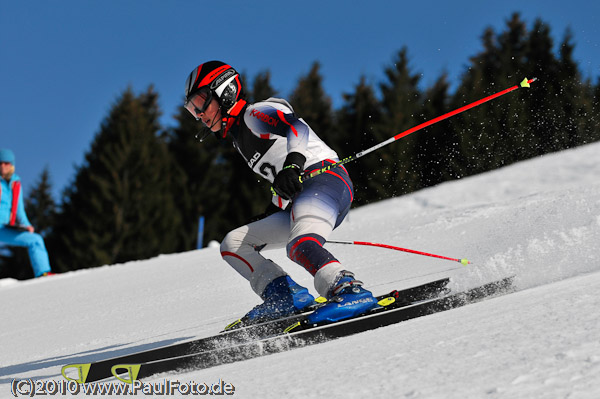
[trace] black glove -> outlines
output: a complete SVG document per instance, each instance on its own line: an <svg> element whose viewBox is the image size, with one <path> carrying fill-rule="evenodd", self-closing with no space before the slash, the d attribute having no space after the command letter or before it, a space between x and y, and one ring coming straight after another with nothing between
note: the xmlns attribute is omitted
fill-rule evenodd
<svg viewBox="0 0 600 399"><path fill-rule="evenodd" d="M306 159L301 153L293 152L288 154L284 163L283 169L277 174L272 185L272 190L282 198L290 201L296 193L301 192L303 188L300 178Z"/></svg>

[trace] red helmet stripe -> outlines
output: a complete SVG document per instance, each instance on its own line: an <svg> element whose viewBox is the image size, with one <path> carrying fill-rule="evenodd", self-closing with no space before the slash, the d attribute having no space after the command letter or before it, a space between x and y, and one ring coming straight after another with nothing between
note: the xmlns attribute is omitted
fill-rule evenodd
<svg viewBox="0 0 600 399"><path fill-rule="evenodd" d="M222 73L227 70L231 68L232 67L228 65L224 65L212 71L208 74L200 81L196 87L197 88L198 88L209 85L212 81Z"/></svg>
<svg viewBox="0 0 600 399"><path fill-rule="evenodd" d="M194 80L194 82L197 82L201 72L201 66L196 68L196 76Z"/></svg>

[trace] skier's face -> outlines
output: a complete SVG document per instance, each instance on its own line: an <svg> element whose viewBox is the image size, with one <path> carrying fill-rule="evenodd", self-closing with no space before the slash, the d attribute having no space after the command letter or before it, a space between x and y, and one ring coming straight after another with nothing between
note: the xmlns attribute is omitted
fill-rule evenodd
<svg viewBox="0 0 600 399"><path fill-rule="evenodd" d="M12 163L8 162L0 161L0 176L5 179L9 178L13 171L13 167Z"/></svg>
<svg viewBox="0 0 600 399"><path fill-rule="evenodd" d="M220 123L221 117L220 108L217 101L212 96L210 92L200 92L185 103L185 107L196 119L201 121L205 126L209 127L211 131L217 132L222 128Z"/></svg>

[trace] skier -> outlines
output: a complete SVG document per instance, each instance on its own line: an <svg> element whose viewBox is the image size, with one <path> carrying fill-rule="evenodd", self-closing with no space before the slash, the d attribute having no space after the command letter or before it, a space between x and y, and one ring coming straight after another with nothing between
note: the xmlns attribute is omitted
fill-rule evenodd
<svg viewBox="0 0 600 399"><path fill-rule="evenodd" d="M0 149L0 242L10 245L26 247L28 252L35 278L52 274L49 262L48 255L42 236L34 232L34 229L27 217L21 193L21 182L19 176L14 173L15 169L15 157L13 152L8 149Z"/></svg>
<svg viewBox="0 0 600 399"><path fill-rule="evenodd" d="M247 104L239 74L231 66L219 61L210 61L197 66L187 78L185 89L185 108L220 140L229 135L235 147L253 171L272 183L273 202L269 207L278 210L261 219L237 228L227 234L221 245L221 254L224 260L249 281L252 288L264 301L248 312L244 319L249 323L288 316L314 304L314 298L305 287L300 286L278 265L261 254L261 250L285 247L289 258L303 267L314 276L315 289L329 301L310 315L309 322L326 322L340 320L360 314L378 306L372 294L323 246L332 231L345 219L353 199L353 185L345 168L340 166L301 183L301 175L338 162L338 155L320 139L305 121L296 115L291 105L283 99L271 98L252 104Z"/></svg>

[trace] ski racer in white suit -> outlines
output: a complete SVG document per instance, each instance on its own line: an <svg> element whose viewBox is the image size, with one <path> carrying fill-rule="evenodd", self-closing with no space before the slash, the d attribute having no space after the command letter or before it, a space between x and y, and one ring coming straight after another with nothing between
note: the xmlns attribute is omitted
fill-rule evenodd
<svg viewBox="0 0 600 399"><path fill-rule="evenodd" d="M339 166L301 183L301 175L338 162L338 155L321 140L304 120L296 116L291 105L283 99L271 98L251 105L245 101L239 75L231 66L219 61L209 61L195 68L186 81L186 109L220 138L231 136L235 147L253 171L272 182L273 202L277 211L259 220L240 227L228 233L221 244L221 255L236 271L249 281L252 288L264 301L249 312L242 320L251 323L283 317L300 312L306 307L314 304L314 297L303 287L294 282L281 267L261 254L263 249L286 248L288 257L313 275L316 291L330 301L310 315L310 322L331 322L354 316L378 306L371 293L323 246L333 229L341 223L349 211L353 196L353 185L344 166Z"/></svg>

